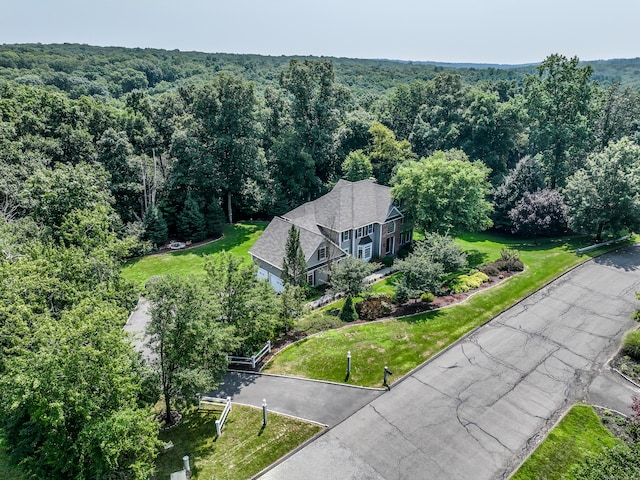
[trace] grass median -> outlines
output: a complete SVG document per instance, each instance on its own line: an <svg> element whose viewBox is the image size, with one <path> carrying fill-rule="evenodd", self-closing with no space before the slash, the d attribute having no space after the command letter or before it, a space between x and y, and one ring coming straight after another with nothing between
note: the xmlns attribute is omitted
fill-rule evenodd
<svg viewBox="0 0 640 480"><path fill-rule="evenodd" d="M141 286L150 278L156 275L174 274L180 276L196 275L205 273L204 266L209 256L213 255L222 251L226 251L243 258L246 263L250 262L249 250L267 226L268 222L245 222L225 226L223 237L208 243L191 249L143 257L126 263L122 271L123 277Z"/></svg>
<svg viewBox="0 0 640 480"><path fill-rule="evenodd" d="M155 478L159 480L169 478L171 473L182 469L184 454L189 456L194 479L231 479L238 480L250 478L323 429L320 425L269 412L267 427L262 427L262 410L234 404L220 437L216 437L215 421L217 417L214 413L193 410L186 414L181 423L177 426L160 434L161 441L173 443L173 447L159 456L156 462L157 470Z"/></svg>
<svg viewBox="0 0 640 480"><path fill-rule="evenodd" d="M604 449L611 448L618 444L622 444L602 423L592 406L578 405L573 407L511 478L513 480L557 480L574 478L571 475L571 468L585 460L587 456L601 453Z"/></svg>
<svg viewBox="0 0 640 480"><path fill-rule="evenodd" d="M484 323L571 268L607 250L617 249L620 245L593 250L581 255L575 254L575 249L589 245L586 237L574 237L533 241L525 241L493 234L465 235L460 241L467 253L471 264L475 265L497 259L502 248L516 248L526 266L525 271L503 282L472 297L462 304L401 319L394 319L351 326L342 329L326 331L290 346L279 353L264 367L266 372L374 387L382 387L384 365L394 373L392 378L399 378L466 334ZM352 362L351 375L346 379L346 352L351 352Z"/></svg>

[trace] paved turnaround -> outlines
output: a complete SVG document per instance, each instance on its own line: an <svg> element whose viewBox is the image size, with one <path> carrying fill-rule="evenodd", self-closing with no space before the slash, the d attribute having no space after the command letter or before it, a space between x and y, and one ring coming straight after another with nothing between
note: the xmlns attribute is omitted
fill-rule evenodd
<svg viewBox="0 0 640 480"><path fill-rule="evenodd" d="M637 304L635 292L640 290L640 247L636 246L589 262L569 273L501 315L412 374L319 438L265 474L263 479L506 479L573 402L587 399L592 381L599 376L607 359L616 351L622 334L636 325L630 317Z"/></svg>

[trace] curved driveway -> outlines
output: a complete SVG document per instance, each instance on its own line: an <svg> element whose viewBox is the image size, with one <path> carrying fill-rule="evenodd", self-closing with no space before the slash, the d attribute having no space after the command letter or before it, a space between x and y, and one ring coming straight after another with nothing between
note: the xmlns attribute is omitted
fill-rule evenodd
<svg viewBox="0 0 640 480"><path fill-rule="evenodd" d="M391 391L380 396L319 438L265 474L263 479L505 479L570 405L588 397L593 380L600 374L606 361L616 350L623 333L636 325L630 317L637 304L635 292L640 290L640 247L635 246L587 263L559 279L495 319L395 385Z"/></svg>

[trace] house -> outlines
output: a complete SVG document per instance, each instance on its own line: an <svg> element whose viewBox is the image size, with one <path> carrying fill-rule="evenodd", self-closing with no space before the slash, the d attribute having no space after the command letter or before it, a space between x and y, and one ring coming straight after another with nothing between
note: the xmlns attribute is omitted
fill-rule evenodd
<svg viewBox="0 0 640 480"><path fill-rule="evenodd" d="M367 262L375 257L382 258L388 255L396 255L401 246L411 241L412 231L403 223L404 216L392 200L390 187L380 185L371 179L352 182L340 179L330 192L315 200L304 204L282 216L273 219L249 252L257 266L259 277L267 279L277 291L283 290L282 269L286 243L292 224L299 230L302 249L307 262L307 280L310 285L317 286L327 282L329 268L332 262L338 261L348 254Z"/></svg>

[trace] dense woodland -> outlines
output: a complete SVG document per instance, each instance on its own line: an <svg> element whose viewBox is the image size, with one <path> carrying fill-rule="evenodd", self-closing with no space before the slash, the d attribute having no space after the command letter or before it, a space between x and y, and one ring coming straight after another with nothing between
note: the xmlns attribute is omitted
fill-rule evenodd
<svg viewBox="0 0 640 480"><path fill-rule="evenodd" d="M572 230L599 237L640 227L640 122L637 60L586 63L552 54L538 66L466 68L376 60L271 57L63 45L0 45L0 284L0 419L12 457L21 460L24 469L39 478L147 478L156 449L155 424L147 415L148 405L158 399L158 388L120 330L136 300L136 292L118 276L122 260L147 253L171 238L196 241L221 234L222 224L244 218L270 218L326 193L340 177L355 180L371 177L394 188L394 193L418 229L444 234L491 227L521 236L556 235ZM284 294L277 302L230 258L224 258L209 268L206 288L153 283L148 292L179 291L166 305L183 308L202 329L202 309L221 320L209 339L220 347L209 363L223 369L222 349L248 350L287 326L291 298ZM235 284L251 294L245 298L224 296ZM190 387L208 384L203 372ZM174 342L199 339L196 331ZM198 390L171 393L184 399ZM244 325L234 318L250 318L254 324Z"/></svg>

